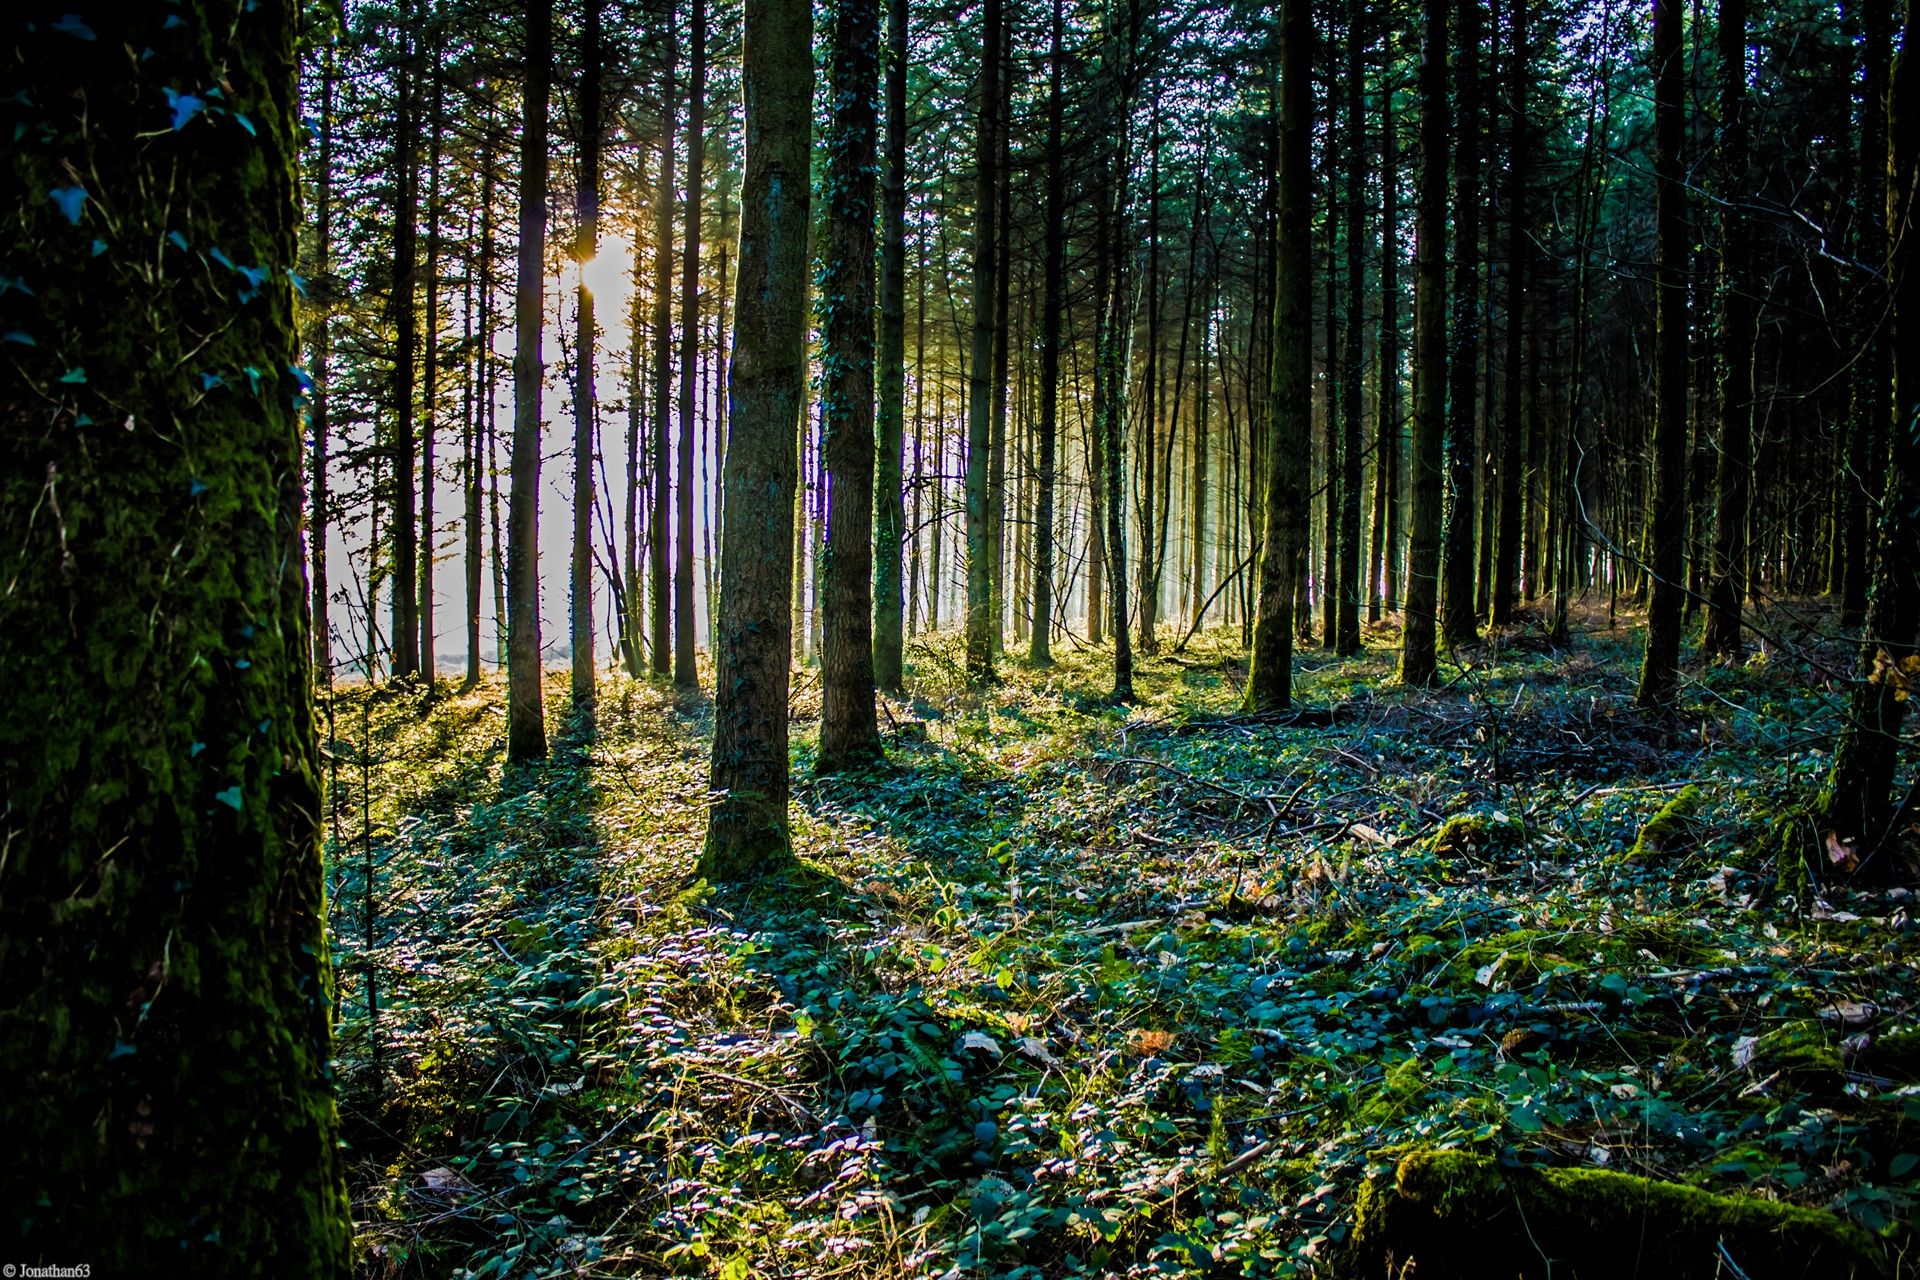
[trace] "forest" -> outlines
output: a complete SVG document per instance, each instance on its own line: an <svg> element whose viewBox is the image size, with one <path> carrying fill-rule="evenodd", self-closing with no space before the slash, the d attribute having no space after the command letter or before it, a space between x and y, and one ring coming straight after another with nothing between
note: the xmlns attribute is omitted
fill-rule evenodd
<svg viewBox="0 0 1920 1280"><path fill-rule="evenodd" d="M1912 269L1920 100L1914 0L153 0L21 0L0 43L0 691L0 1256L7 1276L896 1278L1323 1277L1327 1280L1899 1280L1920 1268L1920 730L1905 713L1920 680L1920 280Z"/></svg>

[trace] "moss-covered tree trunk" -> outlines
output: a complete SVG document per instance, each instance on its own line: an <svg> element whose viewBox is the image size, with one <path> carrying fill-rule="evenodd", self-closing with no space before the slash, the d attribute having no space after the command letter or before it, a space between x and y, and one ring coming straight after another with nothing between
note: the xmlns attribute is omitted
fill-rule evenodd
<svg viewBox="0 0 1920 1280"><path fill-rule="evenodd" d="M301 550L303 464L297 364L294 8L288 3L220 3L90 8L86 16L8 25L11 138L3 156L8 228L1 237L0 529L10 562L0 602L0 809L7 813L0 869L0 1132L0 1215L9 1263L90 1262L96 1275L345 1276L351 1239L328 1069L331 984L325 941L307 584Z"/></svg>
<svg viewBox="0 0 1920 1280"><path fill-rule="evenodd" d="M721 880L748 877L790 854L788 717L797 435L805 390L810 118L813 80L811 12L806 0L747 0L744 13L745 152L738 285L728 389L729 436L723 472L725 516L720 538L721 596L716 644L715 734L710 779L713 801L701 864L702 875Z"/></svg>
<svg viewBox="0 0 1920 1280"><path fill-rule="evenodd" d="M1278 209L1270 372L1261 420L1266 428L1263 514L1257 594L1245 707L1256 713L1290 706L1296 568L1305 554L1307 488L1310 470L1311 364L1311 281L1310 230L1312 102L1311 70L1312 12L1311 0L1284 0L1278 14L1279 74L1279 123L1276 149Z"/></svg>
<svg viewBox="0 0 1920 1280"><path fill-rule="evenodd" d="M1920 57L1914 47L1916 0L1908 0L1902 51L1893 61L1887 118L1889 147L1886 213L1890 302L1888 329L1892 355L1894 430L1859 674L1821 808L1824 824L1844 840L1859 840L1874 874L1891 874L1891 860L1873 848L1885 837L1905 707L1904 692L1914 683L1910 663L1920 622L1920 331L1920 282L1913 270L1916 159L1920 154Z"/></svg>
<svg viewBox="0 0 1920 1280"><path fill-rule="evenodd" d="M819 286L823 326L822 451L828 495L822 583L822 709L818 766L824 772L866 766L879 757L871 620L872 545L874 465L874 172L880 14L878 0L836 0L833 17L826 196L829 244Z"/></svg>
<svg viewBox="0 0 1920 1280"><path fill-rule="evenodd" d="M904 477L905 251L906 174L908 129L907 82L909 53L907 0L889 0L887 7L887 40L885 166L881 182L881 252L877 370L879 386L874 484L873 665L877 687L897 693L903 686L903 647L902 548L905 531ZM916 373L916 388L923 388L924 377Z"/></svg>
<svg viewBox="0 0 1920 1280"><path fill-rule="evenodd" d="M1421 60L1416 78L1421 114L1415 219L1413 368L1410 496L1405 608L1399 678L1409 685L1429 685L1437 677L1436 627L1439 598L1440 542L1443 496L1442 473L1445 430L1447 365L1445 276L1448 115L1447 104L1447 54L1448 0L1425 0Z"/></svg>
<svg viewBox="0 0 1920 1280"><path fill-rule="evenodd" d="M542 337L547 217L547 115L551 76L552 0L527 0L519 200L519 245L515 294L514 418L511 450L507 581L509 701L508 706L508 754L519 761L545 758L547 749L544 715L537 531L541 446Z"/></svg>
<svg viewBox="0 0 1920 1280"><path fill-rule="evenodd" d="M1654 0L1652 46L1654 82L1654 161L1656 196L1656 326L1655 407L1651 449L1653 472L1648 494L1648 567L1651 580L1646 645L1635 703L1647 709L1669 708L1677 697L1686 528L1688 291L1686 277L1688 249L1682 147L1685 75L1680 0Z"/></svg>

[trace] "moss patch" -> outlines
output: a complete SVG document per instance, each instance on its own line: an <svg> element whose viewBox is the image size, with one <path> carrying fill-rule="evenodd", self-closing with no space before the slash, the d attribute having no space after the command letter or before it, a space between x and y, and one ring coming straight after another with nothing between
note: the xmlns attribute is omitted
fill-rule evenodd
<svg viewBox="0 0 1920 1280"><path fill-rule="evenodd" d="M1628 857L1637 859L1671 855L1691 847L1697 836L1697 814L1704 797L1697 786L1686 785L1642 827Z"/></svg>
<svg viewBox="0 0 1920 1280"><path fill-rule="evenodd" d="M1376 1179L1361 1188L1352 1240L1334 1274L1346 1280L1417 1274L1421 1280L1494 1276L1570 1280L1656 1274L1674 1280L1698 1280L1743 1273L1752 1280L1858 1280L1890 1274L1881 1242L1826 1212L1601 1170L1504 1168L1486 1156L1422 1148L1401 1157L1390 1179Z"/></svg>

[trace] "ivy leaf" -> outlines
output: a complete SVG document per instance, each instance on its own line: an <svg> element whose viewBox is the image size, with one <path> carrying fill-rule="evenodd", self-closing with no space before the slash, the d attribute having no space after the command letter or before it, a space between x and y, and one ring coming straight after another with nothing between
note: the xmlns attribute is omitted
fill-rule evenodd
<svg viewBox="0 0 1920 1280"><path fill-rule="evenodd" d="M96 34L77 14L66 14L57 22L51 24L51 29L81 40L91 42L96 40Z"/></svg>
<svg viewBox="0 0 1920 1280"><path fill-rule="evenodd" d="M233 119L251 135L257 137L257 130L255 126L247 116L238 112L233 112Z"/></svg>
<svg viewBox="0 0 1920 1280"><path fill-rule="evenodd" d="M77 225L80 219L83 207L88 195L86 190L79 186L49 189L48 196L57 206L71 224Z"/></svg>
<svg viewBox="0 0 1920 1280"><path fill-rule="evenodd" d="M241 812L243 807L243 797L241 787L237 784L214 794L214 799L219 802L228 806L236 812Z"/></svg>
<svg viewBox="0 0 1920 1280"><path fill-rule="evenodd" d="M37 345L35 339L29 334L23 331L9 331L0 336L0 342L6 342L29 346Z"/></svg>
<svg viewBox="0 0 1920 1280"><path fill-rule="evenodd" d="M1903 1152L1893 1158L1888 1167L1888 1172L1891 1177L1898 1178L1904 1177L1913 1171L1916 1166L1920 1164L1920 1155L1910 1152Z"/></svg>
<svg viewBox="0 0 1920 1280"><path fill-rule="evenodd" d="M205 108L205 101L202 97L192 94L181 94L170 88L164 90L168 104L173 113L171 128L175 131L179 131Z"/></svg>
<svg viewBox="0 0 1920 1280"><path fill-rule="evenodd" d="M58 381L68 384L83 384L88 381L83 367L76 367L66 372Z"/></svg>

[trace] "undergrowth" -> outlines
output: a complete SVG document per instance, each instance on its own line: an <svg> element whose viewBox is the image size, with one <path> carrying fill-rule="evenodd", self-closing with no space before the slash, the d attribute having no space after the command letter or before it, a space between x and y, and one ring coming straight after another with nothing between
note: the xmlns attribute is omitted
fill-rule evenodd
<svg viewBox="0 0 1920 1280"><path fill-rule="evenodd" d="M1789 662L1696 672L1679 727L1631 710L1632 643L1603 633L1570 655L1518 634L1436 692L1395 689L1385 648L1346 662L1306 653L1295 684L1308 718L1238 716L1239 646L1223 634L1140 664L1136 706L1108 706L1106 656L1078 651L1044 673L1010 662L984 695L960 688L957 649L938 636L911 649L915 697L886 704L889 764L861 777L812 778L813 680L796 688L796 867L745 888L696 882L709 720L659 687L620 680L603 691L594 741L562 731L549 766L503 769L503 689L343 688L331 702L330 892L339 987L338 1070L366 1276L826 1276L1311 1275L1347 1233L1358 1186L1413 1144L1486 1152L1510 1163L1601 1167L1836 1210L1873 1231L1910 1219L1920 1187L1920 974L1906 893L1781 894L1764 850L1769 823L1823 774L1835 721L1825 693Z"/></svg>

